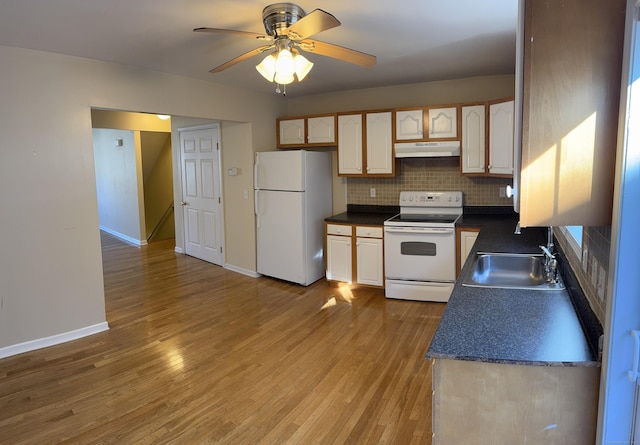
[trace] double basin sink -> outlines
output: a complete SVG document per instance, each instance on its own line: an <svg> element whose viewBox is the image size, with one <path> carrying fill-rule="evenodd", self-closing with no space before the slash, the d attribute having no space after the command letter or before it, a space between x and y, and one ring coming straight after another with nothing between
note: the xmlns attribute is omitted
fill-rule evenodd
<svg viewBox="0 0 640 445"><path fill-rule="evenodd" d="M561 290L565 287L558 272L556 282L551 282L546 279L545 268L545 256L541 254L488 253L477 252L470 269L462 282L462 286L536 290Z"/></svg>

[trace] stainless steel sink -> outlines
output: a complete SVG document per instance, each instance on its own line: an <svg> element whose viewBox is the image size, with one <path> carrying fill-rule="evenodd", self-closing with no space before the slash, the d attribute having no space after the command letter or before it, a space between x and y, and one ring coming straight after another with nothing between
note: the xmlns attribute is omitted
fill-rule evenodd
<svg viewBox="0 0 640 445"><path fill-rule="evenodd" d="M565 288L558 273L558 283L550 283L545 280L544 267L544 255L535 254L492 253L477 252L472 265L463 282L463 286L499 288L526 289L553 290L560 290Z"/></svg>

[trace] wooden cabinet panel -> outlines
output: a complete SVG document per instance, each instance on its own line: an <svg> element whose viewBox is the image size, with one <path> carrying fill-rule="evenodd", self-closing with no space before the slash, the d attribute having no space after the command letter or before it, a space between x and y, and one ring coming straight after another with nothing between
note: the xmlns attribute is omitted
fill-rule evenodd
<svg viewBox="0 0 640 445"><path fill-rule="evenodd" d="M573 225L609 225L611 221L616 152L625 10L625 0L549 0L545 1L525 0L524 5L524 43L522 127L522 164L519 189L520 199L520 219L522 226Z"/></svg>

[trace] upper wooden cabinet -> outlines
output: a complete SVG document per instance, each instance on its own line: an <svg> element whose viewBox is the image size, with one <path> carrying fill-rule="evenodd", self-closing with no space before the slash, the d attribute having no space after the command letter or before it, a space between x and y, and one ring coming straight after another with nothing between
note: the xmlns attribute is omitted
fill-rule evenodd
<svg viewBox="0 0 640 445"><path fill-rule="evenodd" d="M278 118L276 122L277 126L277 146L280 148L300 148L316 146L336 146L336 114L330 114L328 115L322 115L305 117L285 118Z"/></svg>
<svg viewBox="0 0 640 445"><path fill-rule="evenodd" d="M342 176L370 176L389 177L395 174L395 167L392 138L392 114L390 110L381 112L338 114L338 174Z"/></svg>
<svg viewBox="0 0 640 445"><path fill-rule="evenodd" d="M509 177L513 176L514 163L513 159L514 149L514 102L513 97L489 102L462 105L461 115L461 171L462 175Z"/></svg>
<svg viewBox="0 0 640 445"><path fill-rule="evenodd" d="M458 105L447 105L445 106L438 106L404 109L394 111L395 129L394 142L413 141L433 141L460 140L460 130L458 114L460 109Z"/></svg>
<svg viewBox="0 0 640 445"><path fill-rule="evenodd" d="M524 19L518 30L524 33L522 93L522 143L519 193L520 197L520 221L522 226L573 225L596 226L611 224L616 154L622 57L625 23L625 0L549 0L543 1L521 0L521 15Z"/></svg>

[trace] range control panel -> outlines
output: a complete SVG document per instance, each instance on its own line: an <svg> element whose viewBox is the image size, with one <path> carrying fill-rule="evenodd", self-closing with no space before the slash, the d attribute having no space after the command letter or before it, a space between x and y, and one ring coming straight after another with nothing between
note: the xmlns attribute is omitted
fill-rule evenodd
<svg viewBox="0 0 640 445"><path fill-rule="evenodd" d="M463 193L459 191L428 192L420 191L400 191L400 201L399 205L402 207L463 207Z"/></svg>

